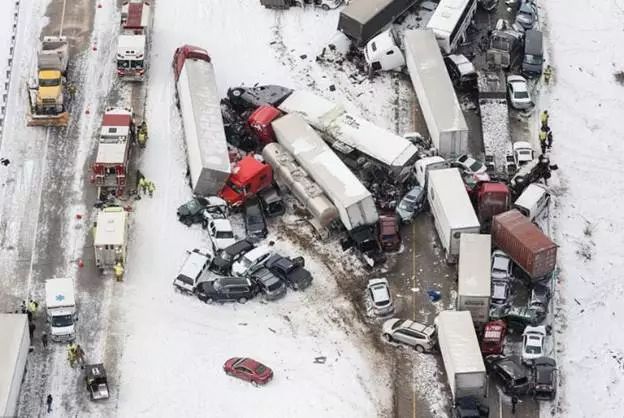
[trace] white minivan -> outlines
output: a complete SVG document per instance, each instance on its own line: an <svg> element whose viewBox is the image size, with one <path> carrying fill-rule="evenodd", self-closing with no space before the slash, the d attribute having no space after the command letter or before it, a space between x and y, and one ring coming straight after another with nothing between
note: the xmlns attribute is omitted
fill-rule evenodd
<svg viewBox="0 0 624 418"><path fill-rule="evenodd" d="M513 206L532 221L546 209L550 201L550 193L544 185L532 183L528 186L516 200Z"/></svg>

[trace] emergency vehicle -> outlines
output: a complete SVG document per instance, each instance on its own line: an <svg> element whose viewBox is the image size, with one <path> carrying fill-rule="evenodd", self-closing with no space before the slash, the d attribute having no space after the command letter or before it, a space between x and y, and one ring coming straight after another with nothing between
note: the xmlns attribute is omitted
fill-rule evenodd
<svg viewBox="0 0 624 418"><path fill-rule="evenodd" d="M143 81L145 73L148 42L148 27L150 23L151 8L150 3L143 0L131 0L123 3L121 17L121 33L118 38L117 55L117 73L119 77L129 81Z"/></svg>
<svg viewBox="0 0 624 418"><path fill-rule="evenodd" d="M127 181L128 164L131 150L131 146L135 139L135 127L132 110L128 108L108 108L103 117L98 146L96 160L92 167L91 182L98 186L98 196L100 200L104 200L113 193L117 198L123 194Z"/></svg>
<svg viewBox="0 0 624 418"><path fill-rule="evenodd" d="M128 214L124 208L120 207L108 207L99 211L97 215L97 220L94 226L94 241L95 263L101 273L112 270L118 262L124 267L126 257L128 234Z"/></svg>

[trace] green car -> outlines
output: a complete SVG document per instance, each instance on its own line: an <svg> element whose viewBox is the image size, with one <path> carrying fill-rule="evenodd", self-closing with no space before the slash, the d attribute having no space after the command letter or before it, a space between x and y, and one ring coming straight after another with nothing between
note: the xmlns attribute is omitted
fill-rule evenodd
<svg viewBox="0 0 624 418"><path fill-rule="evenodd" d="M505 310L495 309L490 312L490 320L500 319L504 320L508 324L509 328L522 332L527 325L535 326L540 323L539 319L535 311L525 307L519 308L510 308Z"/></svg>

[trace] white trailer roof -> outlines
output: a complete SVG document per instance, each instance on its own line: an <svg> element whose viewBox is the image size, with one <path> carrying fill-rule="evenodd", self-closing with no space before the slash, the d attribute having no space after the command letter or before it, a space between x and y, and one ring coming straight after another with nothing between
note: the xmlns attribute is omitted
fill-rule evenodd
<svg viewBox="0 0 624 418"><path fill-rule="evenodd" d="M278 119L272 123L275 132L279 143L285 147L297 160L326 193L335 204L347 208L364 200L371 199L371 194L357 178L320 137L299 115L289 114Z"/></svg>
<svg viewBox="0 0 624 418"><path fill-rule="evenodd" d="M471 0L441 0L429 21L427 25L427 29L431 29L440 34L449 34L454 31L456 24L457 26L463 12Z"/></svg>
<svg viewBox="0 0 624 418"><path fill-rule="evenodd" d="M127 215L126 211L122 208L115 207L113 208L106 208L99 212L97 218L97 224L94 241L94 246L109 245L123 245L125 242Z"/></svg>
<svg viewBox="0 0 624 418"><path fill-rule="evenodd" d="M225 173L231 173L230 160L221 112L220 101L214 70L212 64L202 60L186 59L177 82L178 93L183 121L189 166L194 186L204 169L219 171Z"/></svg>
<svg viewBox="0 0 624 418"><path fill-rule="evenodd" d="M447 310L439 313L436 321L439 338L441 342L443 341L447 346L443 353L447 353L448 358L444 358L444 361L452 364L451 369L458 373L466 373L481 372L485 373L485 367L473 323L471 315L469 311L451 311Z"/></svg>
<svg viewBox="0 0 624 418"><path fill-rule="evenodd" d="M136 52L143 54L145 49L146 39L145 35L124 34L118 36L118 46L117 48L118 54L131 55L135 55Z"/></svg>
<svg viewBox="0 0 624 418"><path fill-rule="evenodd" d="M444 209L449 225L451 229L478 227L480 225L468 195L463 181L457 168L450 168L429 171L428 182L431 187L427 190L435 192L435 196L430 196L431 199L438 199L442 208Z"/></svg>
<svg viewBox="0 0 624 418"><path fill-rule="evenodd" d="M123 164L125 160L126 149L128 144L126 141L121 143L98 143L98 149L96 159L96 164Z"/></svg>
<svg viewBox="0 0 624 418"><path fill-rule="evenodd" d="M296 113L302 116L306 122L327 135L355 149L388 166L403 167L409 160L413 159L418 149L406 139L387 130L381 128L362 118L346 112L343 107L307 91L299 90L292 93L278 108L287 113Z"/></svg>
<svg viewBox="0 0 624 418"><path fill-rule="evenodd" d="M396 0L361 0L357 1L352 1L340 12L356 20L361 23L365 23L373 17L377 15L379 11L385 8Z"/></svg>
<svg viewBox="0 0 624 418"><path fill-rule="evenodd" d="M491 236L484 234L473 234L465 233L460 236L459 264L458 267L459 278L458 285L458 294L464 296L491 296L491 270L490 266L491 248Z"/></svg>
<svg viewBox="0 0 624 418"><path fill-rule="evenodd" d="M427 120L428 128L432 130L429 126L432 122L436 125L438 132L462 130L468 131L467 125L445 65L437 42L434 33L430 30L407 30L404 36L404 41L406 60L411 79L422 107L428 106L433 116L433 121Z"/></svg>
<svg viewBox="0 0 624 418"><path fill-rule="evenodd" d="M2 313L0 316L0 339L2 342L0 345L0 415L11 415L15 413L14 409L16 405L17 401L16 395L12 389L15 384L16 379L21 382L21 375L16 376L24 371L19 369L24 365L19 363L20 351L25 332L28 332L27 323L27 315L23 314L6 314Z"/></svg>
<svg viewBox="0 0 624 418"><path fill-rule="evenodd" d="M46 280L45 286L46 294L46 308L52 308L62 306L71 306L75 305L74 285L72 278L57 278Z"/></svg>

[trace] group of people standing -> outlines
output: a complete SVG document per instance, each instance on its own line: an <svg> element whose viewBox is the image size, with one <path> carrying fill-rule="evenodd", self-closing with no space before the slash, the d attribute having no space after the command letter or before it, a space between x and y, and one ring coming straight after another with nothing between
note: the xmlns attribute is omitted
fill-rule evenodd
<svg viewBox="0 0 624 418"><path fill-rule="evenodd" d="M553 136L552 131L548 125L549 119L549 114L547 110L544 110L540 115L540 119L541 125L539 133L539 138L541 150L542 154L546 154L546 150L552 148Z"/></svg>

